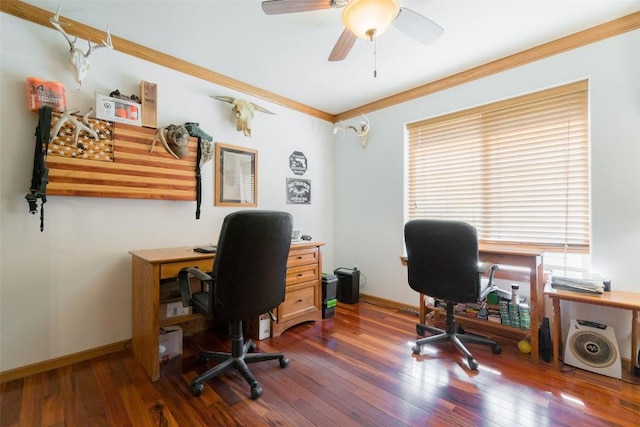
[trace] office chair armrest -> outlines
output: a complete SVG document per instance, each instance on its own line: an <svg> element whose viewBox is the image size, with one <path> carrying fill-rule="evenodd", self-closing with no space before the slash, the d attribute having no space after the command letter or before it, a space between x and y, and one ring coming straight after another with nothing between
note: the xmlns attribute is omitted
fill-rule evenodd
<svg viewBox="0 0 640 427"><path fill-rule="evenodd" d="M497 286L493 284L494 273L500 267L496 264L494 264L487 262L482 262L478 264L478 274L485 274L489 271L489 277L487 285L482 291L481 289L480 299L481 301L485 299L489 293L495 290Z"/></svg>
<svg viewBox="0 0 640 427"><path fill-rule="evenodd" d="M499 269L499 265L487 262L480 262L478 265L478 273L481 274L485 274L489 271L489 283L492 284L493 280L494 272Z"/></svg>
<svg viewBox="0 0 640 427"><path fill-rule="evenodd" d="M179 270L178 278L183 307L186 307L190 305L192 293L191 295L190 275L197 278L202 281L213 281L212 277L198 269L194 267L187 267Z"/></svg>

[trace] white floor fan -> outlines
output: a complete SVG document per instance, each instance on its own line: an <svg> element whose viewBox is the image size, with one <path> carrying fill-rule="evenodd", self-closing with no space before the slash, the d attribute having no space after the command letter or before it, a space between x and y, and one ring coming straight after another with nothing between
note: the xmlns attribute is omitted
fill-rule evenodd
<svg viewBox="0 0 640 427"><path fill-rule="evenodd" d="M565 345L563 362L568 365L600 374L620 379L622 375L620 354L614 330L609 326L589 321L572 319L571 318L570 327Z"/></svg>

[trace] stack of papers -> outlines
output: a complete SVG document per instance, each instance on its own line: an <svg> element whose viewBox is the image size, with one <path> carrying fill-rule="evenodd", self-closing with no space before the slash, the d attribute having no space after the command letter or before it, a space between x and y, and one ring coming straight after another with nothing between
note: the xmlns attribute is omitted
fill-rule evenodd
<svg viewBox="0 0 640 427"><path fill-rule="evenodd" d="M557 289L589 293L600 294L604 294L604 281L599 274L567 274L567 272L562 272L560 275L553 271L550 279L552 288Z"/></svg>

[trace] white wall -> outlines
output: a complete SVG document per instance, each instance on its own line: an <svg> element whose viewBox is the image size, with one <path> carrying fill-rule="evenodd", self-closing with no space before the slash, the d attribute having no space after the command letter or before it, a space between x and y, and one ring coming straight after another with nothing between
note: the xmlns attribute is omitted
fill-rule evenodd
<svg viewBox="0 0 640 427"><path fill-rule="evenodd" d="M591 147L592 211L592 267L611 278L613 289L640 291L640 275L637 269L640 250L640 129L640 30L619 36L399 105L368 114L371 124L368 148L363 151L355 141L336 141L335 246L335 261L338 266L352 267L357 264L368 279L361 292L416 306L419 298L407 285L405 268L400 265L399 256L403 254L404 196L404 135L406 123L540 90L585 78L589 79ZM567 304L563 309L563 325L567 325L571 317L584 318L613 325L624 357L630 357L630 312Z"/></svg>
<svg viewBox="0 0 640 427"><path fill-rule="evenodd" d="M128 339L131 335L131 262L128 250L203 244L216 241L224 215L236 209L213 206L213 162L207 163L203 170L203 197L201 219L195 220L195 202L140 200L49 196L45 209L45 231L39 231L39 216L30 215L24 197L30 187L38 114L26 109L26 77L35 77L64 83L67 89L67 106L85 111L92 105L94 91L105 95L118 88L123 94L138 93L140 80L158 83L158 124L196 122L217 141L257 149L259 153L259 191L258 208L284 210L293 214L296 228L328 244L322 248L325 271L333 269L333 141L331 124L259 99L253 98L114 51L98 50L92 56L92 67L80 91L76 91L72 75L66 64L68 47L55 31L5 14L0 14L2 49L0 53L0 190L0 372ZM308 171L301 177L312 181L312 203L308 205L286 205L285 178L295 176L289 168L288 158L293 151L302 151L308 159ZM230 105L211 99L210 94L236 96L252 100L278 115L273 116L257 113L253 123L253 138L248 138L237 132L231 120Z"/></svg>

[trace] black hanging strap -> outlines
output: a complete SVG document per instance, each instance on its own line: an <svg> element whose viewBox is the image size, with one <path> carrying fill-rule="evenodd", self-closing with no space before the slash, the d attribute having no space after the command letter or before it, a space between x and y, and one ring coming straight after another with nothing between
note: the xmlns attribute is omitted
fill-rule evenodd
<svg viewBox="0 0 640 427"><path fill-rule="evenodd" d="M47 201L46 196L46 187L48 183L48 169L46 166L46 159L50 138L52 107L45 106L39 109L39 120L35 135L36 140L33 167L33 171L30 192L25 197L29 205L29 212L35 215L37 212L37 200L41 199L40 214L40 227L41 233L44 229L44 205Z"/></svg>
<svg viewBox="0 0 640 427"><path fill-rule="evenodd" d="M197 204L196 211L196 219L200 219L201 205L201 169L200 167L202 155L202 138L208 141L212 141L212 137L199 128L199 123L193 122L188 122L184 125L188 131L191 137L196 137L198 142L197 147L197 155L195 172L196 174L196 200Z"/></svg>
<svg viewBox="0 0 640 427"><path fill-rule="evenodd" d="M196 219L200 219L201 205L201 173L200 164L202 155L201 142L201 138L202 137L198 136L196 165L195 171L196 173L196 205L197 203L196 212Z"/></svg>

